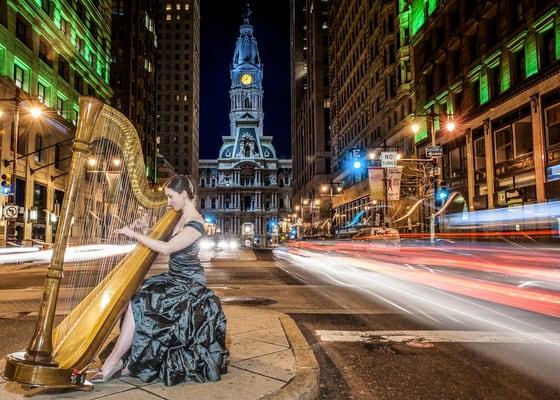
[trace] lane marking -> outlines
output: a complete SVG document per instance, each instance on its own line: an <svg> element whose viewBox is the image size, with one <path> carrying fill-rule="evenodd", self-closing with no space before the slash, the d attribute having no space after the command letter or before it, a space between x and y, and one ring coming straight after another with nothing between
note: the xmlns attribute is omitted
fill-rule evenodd
<svg viewBox="0 0 560 400"><path fill-rule="evenodd" d="M347 331L325 330L316 330L315 333L323 342L376 342L383 341L397 342L420 341L438 343L499 343L522 344L549 344L560 345L560 334L551 332L528 332L529 335L521 336L515 332L477 331L433 330L402 330L380 331Z"/></svg>

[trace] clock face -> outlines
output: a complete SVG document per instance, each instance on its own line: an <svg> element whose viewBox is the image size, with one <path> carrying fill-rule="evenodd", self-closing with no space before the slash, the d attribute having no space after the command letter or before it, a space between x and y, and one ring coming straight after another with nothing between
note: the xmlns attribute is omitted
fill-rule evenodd
<svg viewBox="0 0 560 400"><path fill-rule="evenodd" d="M246 85L250 85L251 84L253 79L251 74L244 74L241 76L241 80L242 84Z"/></svg>

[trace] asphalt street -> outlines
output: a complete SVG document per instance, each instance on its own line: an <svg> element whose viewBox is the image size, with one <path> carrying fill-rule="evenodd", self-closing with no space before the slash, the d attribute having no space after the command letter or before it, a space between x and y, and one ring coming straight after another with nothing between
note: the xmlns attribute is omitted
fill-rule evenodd
<svg viewBox="0 0 560 400"><path fill-rule="evenodd" d="M380 274L360 275L358 282L345 275L349 268L343 258L335 259L336 271L326 272L320 268L331 261L320 260L318 265L313 264L313 255L294 256L283 250L274 252L262 251L257 253L258 260L251 262L225 261L205 264L209 284L225 302L235 304L252 300L254 305L286 312L293 317L311 345L321 366L321 398L329 399L560 399L560 387L556 378L559 372L556 354L559 345L554 336L548 337L549 342L523 340L519 343L510 343L510 339L502 340L504 332L496 329L495 337L480 335L481 326L473 326L472 308L478 319L504 325L513 321L526 327L538 328L541 333L560 333L559 319L446 292L420 285L409 287L408 298L397 279L388 280ZM34 320L33 308L41 295L29 297L28 302L18 303L17 296L25 297L25 293L40 292L45 271L44 266L0 270L0 309L3 314L0 347L2 356L26 345L32 332ZM438 332L474 333L469 344L449 337L431 340L426 337L414 340L399 340L396 334ZM421 301L414 302L410 295L418 295L435 296L443 307L424 307ZM64 279L71 279L73 274L86 274L76 266L67 269ZM163 258L154 267L150 273L157 273L166 268ZM372 276L387 287L382 288L368 281Z"/></svg>

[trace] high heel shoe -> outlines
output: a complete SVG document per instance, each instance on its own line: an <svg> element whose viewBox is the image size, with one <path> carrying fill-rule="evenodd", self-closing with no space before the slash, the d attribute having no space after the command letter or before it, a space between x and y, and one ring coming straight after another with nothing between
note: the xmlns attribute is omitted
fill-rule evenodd
<svg viewBox="0 0 560 400"><path fill-rule="evenodd" d="M114 378L118 378L121 376L123 367L123 362L121 358L116 364L111 371L110 371L106 374L102 373L101 371L97 373L90 379L88 380L92 383L104 383Z"/></svg>

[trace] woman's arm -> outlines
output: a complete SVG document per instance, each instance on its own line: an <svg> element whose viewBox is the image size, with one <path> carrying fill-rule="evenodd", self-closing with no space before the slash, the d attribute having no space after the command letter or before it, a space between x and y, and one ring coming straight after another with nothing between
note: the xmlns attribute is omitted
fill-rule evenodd
<svg viewBox="0 0 560 400"><path fill-rule="evenodd" d="M201 236L201 233L192 227L185 227L168 241L167 242L155 239L137 232L127 227L115 231L117 233L122 234L137 240L142 244L154 251L167 255L182 249L190 245Z"/></svg>

